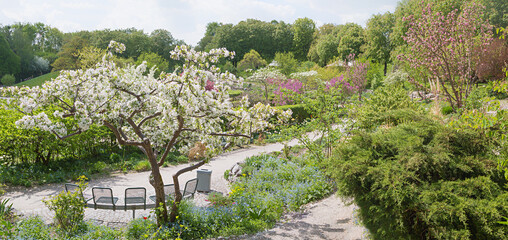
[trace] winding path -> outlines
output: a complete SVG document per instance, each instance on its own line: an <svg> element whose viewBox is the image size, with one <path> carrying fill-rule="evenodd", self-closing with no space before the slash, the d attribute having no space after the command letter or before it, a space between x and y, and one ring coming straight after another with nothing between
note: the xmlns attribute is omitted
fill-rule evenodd
<svg viewBox="0 0 508 240"><path fill-rule="evenodd" d="M354 211L354 205L346 206L343 201L335 196L331 196L318 202L307 205L302 212L293 213L288 215L274 228L249 237L245 236L241 239L249 238L254 239L363 239L365 234L366 230L355 222ZM52 221L53 214L45 206L42 200L63 190L63 184L49 184L29 188L19 187L10 189L3 197L10 198L14 208L24 215L39 215L48 223ZM246 158L260 154L283 150L283 144L275 143L262 146L252 146L248 148L235 150L213 158L200 169L212 169L211 190L224 193L229 193L228 182L224 179L223 174L226 170L231 168L235 163L242 161ZM123 196L125 187L146 187L148 196L154 194L153 188L148 181L149 171L136 173L115 173L108 177L90 180L88 187L84 192L85 196L91 196L91 186L100 186L111 187L115 196ZM132 219L132 211L120 211L85 209L85 219L116 228L123 227ZM171 176L178 170L190 164L181 164L160 169L165 183L172 182ZM197 193L194 200L196 204L202 206L206 205L206 194ZM180 182L183 183L196 176L196 170L180 175ZM136 210L136 217L141 218L149 215L151 210ZM289 146L296 145L298 141L294 140L288 143Z"/></svg>

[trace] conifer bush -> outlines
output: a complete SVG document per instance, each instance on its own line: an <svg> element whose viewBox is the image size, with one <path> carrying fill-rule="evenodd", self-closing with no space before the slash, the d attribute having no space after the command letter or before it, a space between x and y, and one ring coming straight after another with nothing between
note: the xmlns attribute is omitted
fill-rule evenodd
<svg viewBox="0 0 508 240"><path fill-rule="evenodd" d="M396 119L397 115L414 116L397 122L397 124L380 126L382 122L375 123L372 131L357 131L348 142L338 146L334 152L334 156L326 162L328 171L336 180L340 194L346 197L351 197L360 208L360 217L374 239L508 239L508 228L498 223L508 214L506 181L498 170L485 136L470 130L456 130L409 109L397 109L383 114L388 119Z"/></svg>

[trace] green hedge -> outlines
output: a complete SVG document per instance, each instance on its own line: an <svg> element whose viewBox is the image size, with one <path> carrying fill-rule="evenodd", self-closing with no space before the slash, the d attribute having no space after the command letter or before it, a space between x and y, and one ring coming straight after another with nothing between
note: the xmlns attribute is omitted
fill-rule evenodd
<svg viewBox="0 0 508 240"><path fill-rule="evenodd" d="M293 113L292 112L292 117L294 120L295 121L299 123L303 122L311 117L311 116L307 111L305 108L305 104L299 104L295 105L290 105L276 106L276 108L285 111L291 109Z"/></svg>
<svg viewBox="0 0 508 240"><path fill-rule="evenodd" d="M243 91L239 90L229 90L228 93L230 98L234 98L242 95Z"/></svg>
<svg viewBox="0 0 508 240"><path fill-rule="evenodd" d="M114 136L108 128L102 127L92 126L88 131L65 140L61 140L51 133L45 131L37 130L20 129L14 123L24 115L14 110L7 110L0 107L0 182L18 185L30 186L34 183L40 183L61 182L83 174L88 176L99 171L103 171L104 163L98 163L99 156L106 157L114 151L119 151ZM105 161L103 158L99 161Z"/></svg>
<svg viewBox="0 0 508 240"><path fill-rule="evenodd" d="M360 217L374 239L508 239L508 228L498 223L508 216L508 192L506 188L506 181L498 170L485 137L471 131L458 131L410 110L398 110L397 115L405 111L409 114L419 115L400 122L395 126L382 127L373 132L359 131L353 135L350 141L340 145L335 149L334 156L325 164L330 174L336 179L340 193L346 197L354 198L354 202L360 207Z"/></svg>
<svg viewBox="0 0 508 240"><path fill-rule="evenodd" d="M24 115L14 110L7 110L0 107L0 155L3 156L2 161L12 163L42 163L46 164L50 161L63 158L84 158L96 155L102 152L111 150L116 144L114 136L107 128L91 126L91 129L77 136L64 140L57 139L53 134L45 131L20 129L14 123Z"/></svg>

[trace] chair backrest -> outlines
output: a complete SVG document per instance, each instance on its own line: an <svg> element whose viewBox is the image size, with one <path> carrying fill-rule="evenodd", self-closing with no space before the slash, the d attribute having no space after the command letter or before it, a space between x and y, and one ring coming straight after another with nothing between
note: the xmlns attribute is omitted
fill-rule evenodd
<svg viewBox="0 0 508 240"><path fill-rule="evenodd" d="M186 182L183 194L183 198L193 198L196 190L197 188L198 181L197 177Z"/></svg>
<svg viewBox="0 0 508 240"><path fill-rule="evenodd" d="M70 183L65 183L65 191L68 192L73 193L80 190L79 187L79 185Z"/></svg>
<svg viewBox="0 0 508 240"><path fill-rule="evenodd" d="M145 210L146 210L146 188L142 187L136 187L132 188L126 188L125 191L125 210L127 210L127 206L130 205L143 205Z"/></svg>
<svg viewBox="0 0 508 240"><path fill-rule="evenodd" d="M78 192L79 195L77 196L80 197L86 204L86 200L85 199L82 191L77 184L65 183L65 191L69 193L74 193Z"/></svg>
<svg viewBox="0 0 508 240"><path fill-rule="evenodd" d="M115 209L115 202L116 202L113 197L113 193L111 188L99 187L93 187L92 190L93 199L95 207L96 209L96 205L99 204L110 204L114 207L112 208Z"/></svg>
<svg viewBox="0 0 508 240"><path fill-rule="evenodd" d="M174 200L175 189L174 184L166 184L168 185L164 185L164 192L167 198L168 197L172 197Z"/></svg>

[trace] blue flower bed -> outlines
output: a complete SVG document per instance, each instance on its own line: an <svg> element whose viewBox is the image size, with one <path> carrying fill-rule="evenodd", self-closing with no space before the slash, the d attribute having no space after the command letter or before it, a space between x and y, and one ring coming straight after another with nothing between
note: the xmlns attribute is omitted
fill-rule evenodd
<svg viewBox="0 0 508 240"><path fill-rule="evenodd" d="M313 161L309 159L298 159L291 161L269 155L254 156L247 159L244 166L245 175L239 178L231 187L232 191L226 199L229 204L218 204L213 207L198 207L186 202L182 203L178 220L166 230L161 232L166 232L168 237L179 237L183 239L192 239L222 236L238 235L252 233L271 227L282 215L286 211L292 211L296 210L306 203L323 198L331 193L333 185L325 176Z"/></svg>

